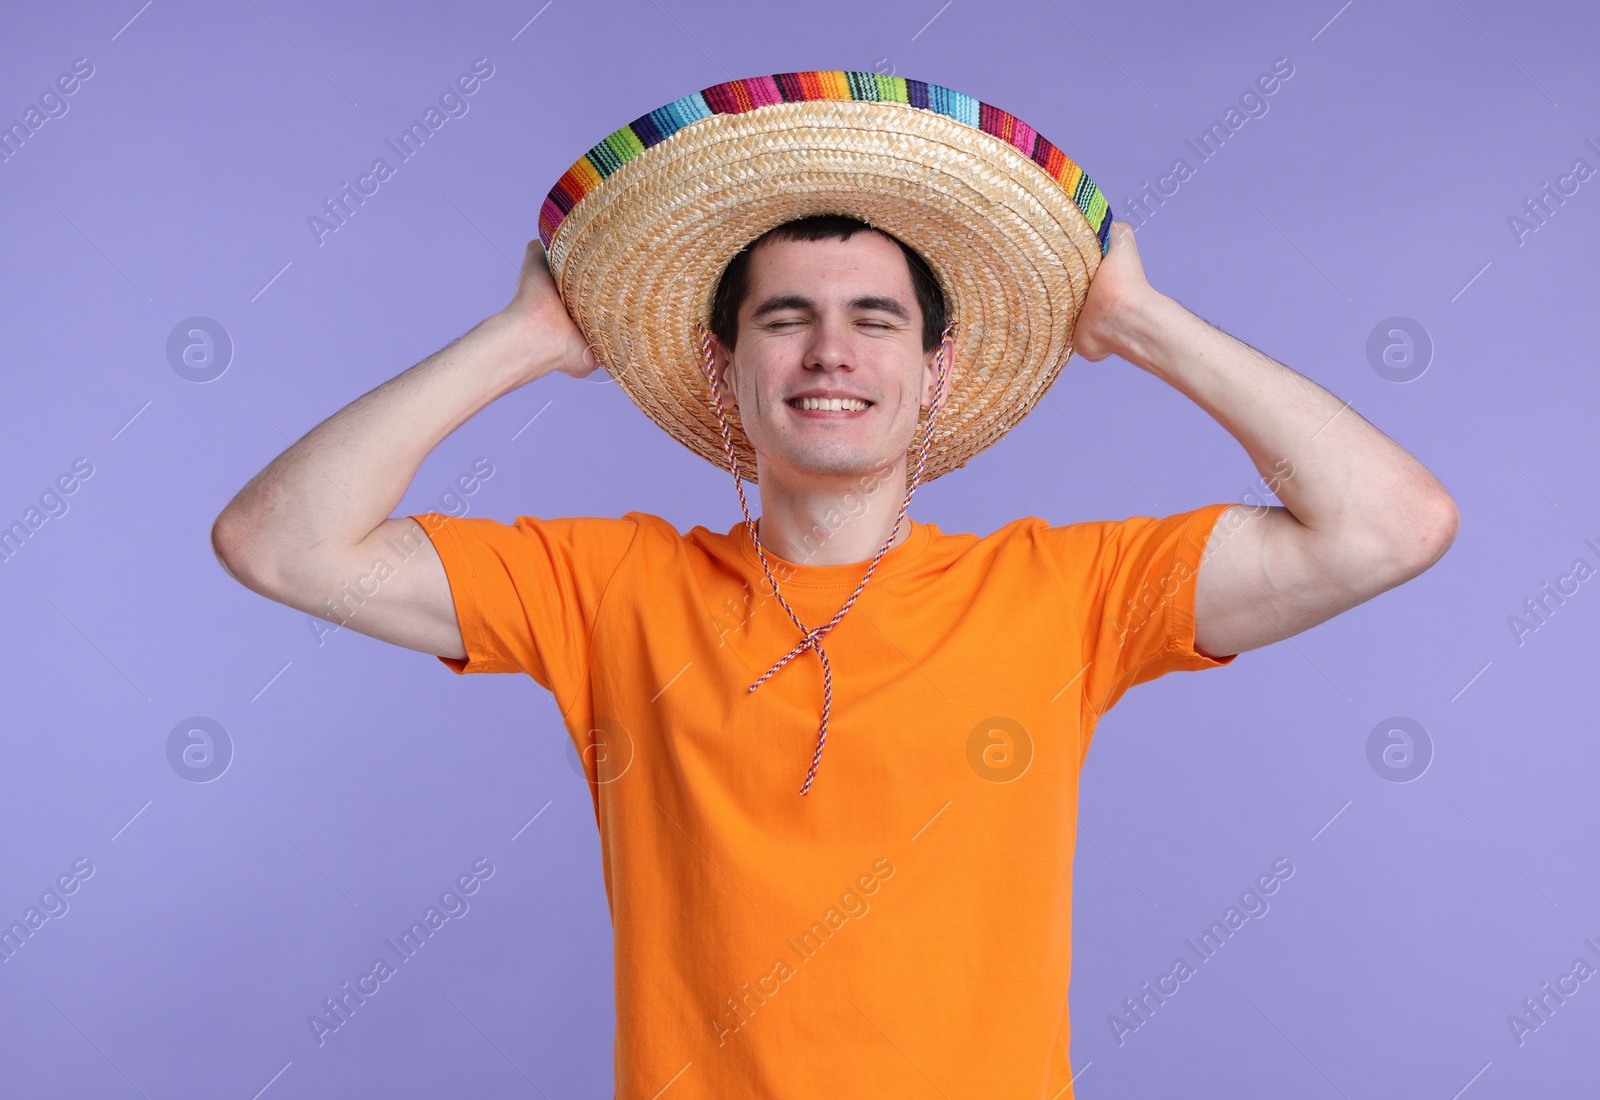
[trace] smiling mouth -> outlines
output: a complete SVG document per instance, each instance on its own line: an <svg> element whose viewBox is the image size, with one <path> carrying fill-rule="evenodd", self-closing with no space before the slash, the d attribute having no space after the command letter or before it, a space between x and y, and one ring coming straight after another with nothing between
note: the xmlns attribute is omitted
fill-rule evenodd
<svg viewBox="0 0 1600 1100"><path fill-rule="evenodd" d="M860 399L842 398L803 397L790 399L786 402L790 407L802 411L833 412L850 412L863 411L872 406L872 402Z"/></svg>

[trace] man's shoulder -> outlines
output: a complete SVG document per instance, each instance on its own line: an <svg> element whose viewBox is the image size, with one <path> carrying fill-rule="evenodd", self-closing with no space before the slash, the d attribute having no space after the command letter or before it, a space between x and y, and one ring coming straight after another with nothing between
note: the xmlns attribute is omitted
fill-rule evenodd
<svg viewBox="0 0 1600 1100"><path fill-rule="evenodd" d="M1134 516L1122 519L1091 519L1057 520L1035 514L1012 519L988 535L964 534L944 535L940 544L956 552L976 552L999 560L1021 555L1026 558L1041 557L1056 562L1082 562L1094 559L1119 538L1146 525L1160 522L1154 518Z"/></svg>
<svg viewBox="0 0 1600 1100"><path fill-rule="evenodd" d="M625 552L642 547L660 548L681 545L687 539L667 518L648 512L629 510L618 516L578 515L544 517L518 516L513 526L539 530L548 536L597 547L611 547L616 552Z"/></svg>
<svg viewBox="0 0 1600 1100"><path fill-rule="evenodd" d="M584 515L552 515L548 516L518 515L506 526L528 530L562 531L581 536L602 537L632 537L635 532L647 530L654 534L681 538L674 526L665 518L649 513L629 510L618 516ZM480 522L498 523L489 520Z"/></svg>
<svg viewBox="0 0 1600 1100"><path fill-rule="evenodd" d="M701 524L683 527L666 516L644 511L627 511L621 517L636 528L635 546L652 555L677 554L723 557L735 552L740 525L736 524L729 531L718 531Z"/></svg>
<svg viewBox="0 0 1600 1100"><path fill-rule="evenodd" d="M939 532L939 541L947 546L972 549L997 548L1011 544L1031 542L1037 539L1040 532L1050 528L1050 521L1035 515L1014 518L986 535L968 532Z"/></svg>
<svg viewBox="0 0 1600 1100"><path fill-rule="evenodd" d="M690 550L695 548L715 552L735 544L740 525L727 532L712 530L702 525L695 525L685 530L667 517L646 511L628 510L617 516L581 515L544 516L520 515L508 524L493 520L480 519L467 522L501 530L517 529L526 534L538 534L590 542L629 543L656 547L672 546Z"/></svg>

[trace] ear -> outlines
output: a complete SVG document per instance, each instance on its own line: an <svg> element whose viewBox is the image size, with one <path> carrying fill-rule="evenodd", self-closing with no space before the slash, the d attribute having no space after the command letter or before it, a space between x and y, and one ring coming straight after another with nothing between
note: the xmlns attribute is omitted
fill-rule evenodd
<svg viewBox="0 0 1600 1100"><path fill-rule="evenodd" d="M710 334L710 343L717 379L725 406L737 407L737 396L734 388L733 365L732 356L715 334Z"/></svg>
<svg viewBox="0 0 1600 1100"><path fill-rule="evenodd" d="M938 390L939 379L938 348L933 351L925 354L924 385L920 403L922 408L931 408L933 400ZM946 397L949 391L949 380L953 372L955 347L953 334L944 340L944 369L946 377Z"/></svg>

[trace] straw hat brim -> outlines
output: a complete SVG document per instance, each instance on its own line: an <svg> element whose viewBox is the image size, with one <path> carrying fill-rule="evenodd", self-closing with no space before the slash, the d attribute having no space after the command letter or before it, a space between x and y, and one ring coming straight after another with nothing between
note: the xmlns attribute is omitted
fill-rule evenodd
<svg viewBox="0 0 1600 1100"><path fill-rule="evenodd" d="M638 153L609 173L564 215L546 243L551 270L564 303L611 377L650 419L694 452L726 470L726 455L694 328L697 320L708 328L715 289L729 260L763 233L788 220L822 213L851 215L894 235L925 258L943 289L949 319L957 322L953 362L926 459L923 482L957 468L1000 439L1036 406L1070 356L1072 331L1103 253L1111 214L1096 188L1068 161L1073 192L1014 143L954 117L901 102L816 99L702 117ZM756 458L734 407L723 402L744 477L756 482ZM1092 190L1095 226L1073 198ZM927 413L924 408L907 458L913 466Z"/></svg>

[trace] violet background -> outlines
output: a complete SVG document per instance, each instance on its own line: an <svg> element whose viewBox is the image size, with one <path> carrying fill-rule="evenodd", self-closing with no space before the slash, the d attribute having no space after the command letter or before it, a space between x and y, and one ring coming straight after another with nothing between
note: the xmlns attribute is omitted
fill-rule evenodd
<svg viewBox="0 0 1600 1100"><path fill-rule="evenodd" d="M778 6L720 1L319 6L297 0L211 4L126 0L0 12L0 123L13 119L80 56L96 72L0 170L5 401L0 402L0 522L11 524L79 457L95 472L0 571L6 711L0 773L0 923L16 920L80 856L96 872L0 970L0 1096L20 1097L610 1096L613 1026L611 939L592 812L550 696L524 676L456 677L434 658L341 630L319 646L306 616L252 594L225 575L208 547L208 525L236 490L294 438L504 305L546 189L590 144L656 105L726 79L805 69L873 69L944 84L1019 114L1084 166L1127 220L1130 195L1187 156L1196 174L1139 228L1150 280L1196 312L1328 387L1440 475L1463 514L1458 542L1431 572L1332 621L1204 675L1173 675L1134 691L1103 719L1084 775L1071 1000L1079 1096L1575 1097L1600 1074L1600 983L1589 982L1519 1046L1507 1018L1582 957L1600 966L1595 659L1600 600L1588 582L1519 646L1507 619L1581 557L1600 566L1593 329L1600 178L1592 178L1521 244L1506 219L1581 157L1600 169L1600 97L1592 4L1357 3L1088 5L1074 0ZM1119 360L1073 360L1034 415L963 471L919 490L914 514L947 530L987 533L1020 514L1060 521L1172 513L1261 488L1238 443L1182 395ZM466 503L474 516L654 513L724 531L740 518L729 478L672 442L600 376L543 381L506 395L432 453L395 514L462 507L446 491L480 457L497 471ZM306 1020L480 856L498 868L470 905L320 1049ZM495 74L346 225L318 246L306 220L480 56ZM1270 904L1120 1047L1107 1021L1279 857L1297 868ZM203 385L178 377L165 352L173 327L195 315L219 321L236 347L227 372ZM197 714L227 727L235 756L214 782L185 782L165 755L170 730ZM1368 732L1395 715L1426 727L1434 756L1420 779L1397 784L1368 762ZM1368 363L1368 334L1394 315L1419 323L1435 346L1425 374L1397 385ZM1295 72L1208 162L1186 146L1281 57Z"/></svg>

